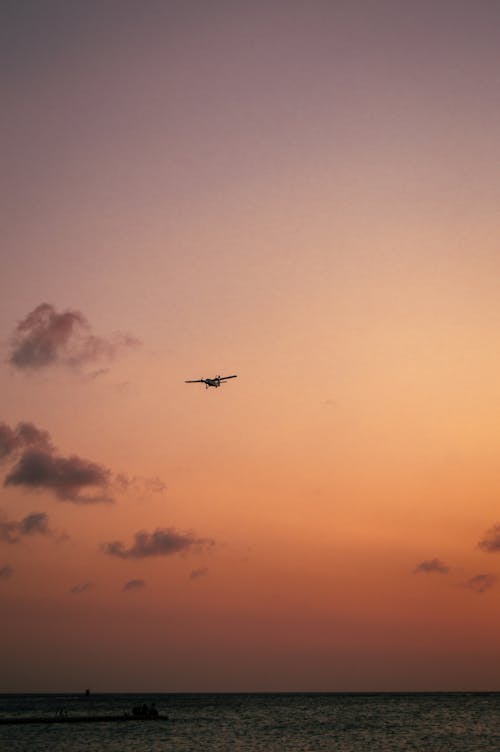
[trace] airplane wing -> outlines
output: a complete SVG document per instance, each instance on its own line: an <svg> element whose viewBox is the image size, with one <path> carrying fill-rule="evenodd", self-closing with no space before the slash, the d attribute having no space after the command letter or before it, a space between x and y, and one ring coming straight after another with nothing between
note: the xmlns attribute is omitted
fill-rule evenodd
<svg viewBox="0 0 500 752"><path fill-rule="evenodd" d="M220 379L221 381L229 379L235 378L238 376L236 375L229 375L231 376L220 377Z"/></svg>
<svg viewBox="0 0 500 752"><path fill-rule="evenodd" d="M204 380L202 379L198 379L200 380L186 380L185 383L204 383Z"/></svg>

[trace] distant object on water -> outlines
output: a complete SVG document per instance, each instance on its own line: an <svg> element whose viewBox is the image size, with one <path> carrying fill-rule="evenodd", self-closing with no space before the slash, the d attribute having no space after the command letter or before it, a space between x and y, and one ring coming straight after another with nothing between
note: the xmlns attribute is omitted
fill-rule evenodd
<svg viewBox="0 0 500 752"><path fill-rule="evenodd" d="M145 702L142 706L135 706L132 711L133 717L137 719L137 718L148 719L154 719L159 718L159 713L154 702L148 707Z"/></svg>
<svg viewBox="0 0 500 752"><path fill-rule="evenodd" d="M131 713L127 712L120 715L76 715L72 716L62 709L54 716L32 716L4 718L0 718L0 725L16 725L39 724L68 723L85 723L139 721L153 721L168 720L168 716L164 715L160 715L154 702L149 707L145 704L133 708Z"/></svg>

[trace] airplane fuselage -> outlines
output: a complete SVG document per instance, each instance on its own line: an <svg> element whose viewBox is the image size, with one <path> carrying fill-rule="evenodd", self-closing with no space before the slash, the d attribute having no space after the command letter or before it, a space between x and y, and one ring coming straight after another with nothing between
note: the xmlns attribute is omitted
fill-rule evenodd
<svg viewBox="0 0 500 752"><path fill-rule="evenodd" d="M207 387L213 387L217 388L221 386L221 381L219 377L217 377L212 379L208 378L203 380Z"/></svg>

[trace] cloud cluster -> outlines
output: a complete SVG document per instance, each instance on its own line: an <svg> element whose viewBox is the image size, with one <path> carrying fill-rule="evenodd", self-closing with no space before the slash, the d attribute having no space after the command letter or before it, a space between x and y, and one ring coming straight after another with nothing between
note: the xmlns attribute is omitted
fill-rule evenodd
<svg viewBox="0 0 500 752"><path fill-rule="evenodd" d="M495 524L491 529L487 531L484 538L478 543L478 547L484 551L491 553L500 552L500 524Z"/></svg>
<svg viewBox="0 0 500 752"><path fill-rule="evenodd" d="M0 566L0 580L4 580L8 579L12 576L14 571L13 569L10 565L6 564L7 565Z"/></svg>
<svg viewBox="0 0 500 752"><path fill-rule="evenodd" d="M0 542L12 544L16 544L20 542L22 537L38 534L44 536L48 536L52 535L48 522L48 515L44 513L31 513L19 521L0 519Z"/></svg>
<svg viewBox="0 0 500 752"><path fill-rule="evenodd" d="M151 533L140 531L135 534L134 544L127 549L121 541L114 541L103 544L102 549L108 555L124 559L134 559L158 556L167 556L195 549L201 550L212 546L216 544L212 539L197 538L188 533L181 533L172 528L165 529L159 527Z"/></svg>
<svg viewBox="0 0 500 752"><path fill-rule="evenodd" d="M480 594L484 593L494 587L498 579L496 575L491 573L486 573L473 576L469 579L458 584L459 586ZM483 539L478 543L478 547L484 551L489 552L500 552L500 524L496 524L491 529L487 531ZM438 558L429 559L418 563L413 574L418 574L422 573L429 574L435 573L442 574L448 574L451 569Z"/></svg>
<svg viewBox="0 0 500 752"><path fill-rule="evenodd" d="M142 579L131 579L124 584L122 590L127 592L140 590L145 588L145 581Z"/></svg>
<svg viewBox="0 0 500 752"><path fill-rule="evenodd" d="M28 490L49 490L60 500L81 504L111 502L110 490L112 479L110 470L98 463L81 458L75 455L65 457L58 454L50 441L49 434L30 423L20 423L14 430L4 423L0 423L0 460L16 462L4 478L4 486L20 486Z"/></svg>
<svg viewBox="0 0 500 752"><path fill-rule="evenodd" d="M495 575L489 573L487 574L479 574L471 578L471 579L464 583L464 587L472 590L477 593L481 594L490 589L496 584L497 578Z"/></svg>
<svg viewBox="0 0 500 752"><path fill-rule="evenodd" d="M120 349L134 347L140 344L139 340L126 334L116 333L111 337L105 338L95 335L83 314L78 311L68 310L58 313L51 304L42 303L19 322L11 338L9 362L16 368L26 371L36 371L52 365L61 364L77 370L85 365L112 359Z"/></svg>
<svg viewBox="0 0 500 752"><path fill-rule="evenodd" d="M424 573L429 574L433 573L446 574L449 572L449 567L437 558L434 558L429 560L425 560L419 563L414 570L414 574Z"/></svg>

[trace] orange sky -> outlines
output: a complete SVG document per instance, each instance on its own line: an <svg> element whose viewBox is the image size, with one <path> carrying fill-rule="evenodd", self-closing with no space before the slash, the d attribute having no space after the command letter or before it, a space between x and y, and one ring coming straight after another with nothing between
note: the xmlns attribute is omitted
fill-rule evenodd
<svg viewBox="0 0 500 752"><path fill-rule="evenodd" d="M93 4L63 8L38 3L7 13L4 101L7 114L0 317L2 411L0 417L0 600L2 623L0 691L365 690L498 690L500 538L498 451L500 440L499 270L499 11L492 5L367 3L307 3L234 5L220 1L209 15L198 3ZM239 375L218 390L183 382L219 373ZM49 434L27 437L23 422Z"/></svg>

